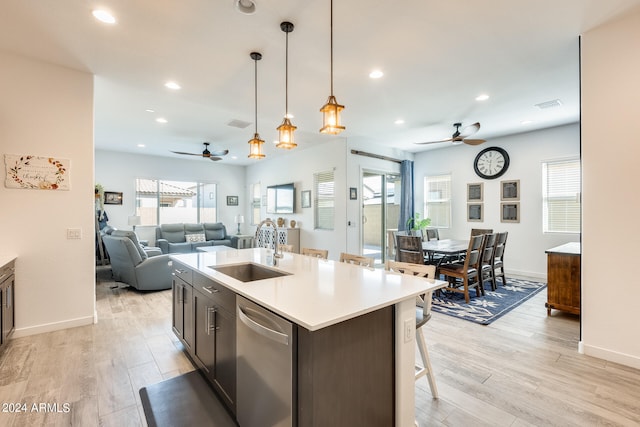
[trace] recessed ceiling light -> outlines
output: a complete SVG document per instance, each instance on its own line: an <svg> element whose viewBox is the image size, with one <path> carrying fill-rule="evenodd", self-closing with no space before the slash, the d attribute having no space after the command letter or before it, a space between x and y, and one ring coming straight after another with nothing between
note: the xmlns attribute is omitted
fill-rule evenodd
<svg viewBox="0 0 640 427"><path fill-rule="evenodd" d="M522 120L521 123L522 125L526 125L534 123L533 122L533 120Z"/></svg>
<svg viewBox="0 0 640 427"><path fill-rule="evenodd" d="M115 24L116 20L114 16L110 13L104 10L101 10L97 9L92 11L92 14L95 18L104 23L111 24Z"/></svg>
<svg viewBox="0 0 640 427"><path fill-rule="evenodd" d="M234 5L235 7L240 13L249 15L255 13L256 6L254 1L248 0L235 0L235 4Z"/></svg>
<svg viewBox="0 0 640 427"><path fill-rule="evenodd" d="M373 79L377 79L382 77L385 74L380 70L374 70L370 72L369 77Z"/></svg>
<svg viewBox="0 0 640 427"><path fill-rule="evenodd" d="M142 148L146 147L145 146L145 144L137 144L137 147Z"/></svg>
<svg viewBox="0 0 640 427"><path fill-rule="evenodd" d="M398 119L394 121L394 124L399 125L403 124L406 122L402 119Z"/></svg>
<svg viewBox="0 0 640 427"><path fill-rule="evenodd" d="M175 82L173 81L169 81L165 83L165 87L166 87L173 90L177 90L181 89L181 86Z"/></svg>
<svg viewBox="0 0 640 427"><path fill-rule="evenodd" d="M485 94L480 94L474 99L477 101L484 101L489 99L489 95Z"/></svg>
<svg viewBox="0 0 640 427"><path fill-rule="evenodd" d="M145 111L150 113L154 113L156 111L152 109L146 109Z"/></svg>
<svg viewBox="0 0 640 427"><path fill-rule="evenodd" d="M156 122L161 123L166 123L168 122L167 119L160 117L158 118L156 118Z"/></svg>
<svg viewBox="0 0 640 427"><path fill-rule="evenodd" d="M231 159L236 160L237 158L237 156L231 156Z"/></svg>

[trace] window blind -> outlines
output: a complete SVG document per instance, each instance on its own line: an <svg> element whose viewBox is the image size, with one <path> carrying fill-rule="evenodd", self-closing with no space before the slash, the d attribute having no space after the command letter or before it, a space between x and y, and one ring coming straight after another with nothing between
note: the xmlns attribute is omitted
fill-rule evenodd
<svg viewBox="0 0 640 427"><path fill-rule="evenodd" d="M314 217L314 229L334 230L335 198L335 189L334 172L331 170L314 174L314 202L314 209L315 213Z"/></svg>
<svg viewBox="0 0 640 427"><path fill-rule="evenodd" d="M581 176L580 163L578 159L566 160L543 163L543 232L561 232L580 233L580 226L581 202L580 198L581 186Z"/></svg>
<svg viewBox="0 0 640 427"><path fill-rule="evenodd" d="M424 216L431 219L431 226L442 228L449 228L451 224L451 174L445 174L447 175L427 176L424 179Z"/></svg>

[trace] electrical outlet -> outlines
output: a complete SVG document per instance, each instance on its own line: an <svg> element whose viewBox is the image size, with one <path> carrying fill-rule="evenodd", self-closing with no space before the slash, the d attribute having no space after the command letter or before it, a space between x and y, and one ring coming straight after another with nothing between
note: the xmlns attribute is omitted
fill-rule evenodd
<svg viewBox="0 0 640 427"><path fill-rule="evenodd" d="M413 340L415 331L415 323L414 325L415 320L413 319L406 319L404 322L404 340L405 342L409 342Z"/></svg>
<svg viewBox="0 0 640 427"><path fill-rule="evenodd" d="M82 237L82 230L79 228L68 228L67 231L67 239L81 239Z"/></svg>

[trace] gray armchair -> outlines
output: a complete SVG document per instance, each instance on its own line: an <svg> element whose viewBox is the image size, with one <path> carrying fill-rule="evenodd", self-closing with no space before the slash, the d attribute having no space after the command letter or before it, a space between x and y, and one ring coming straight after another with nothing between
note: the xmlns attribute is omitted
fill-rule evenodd
<svg viewBox="0 0 640 427"><path fill-rule="evenodd" d="M103 240L109 254L114 280L125 283L139 290L157 290L170 289L172 285L172 278L168 255L149 256L139 244L134 244L134 241L128 235L115 235L104 235Z"/></svg>

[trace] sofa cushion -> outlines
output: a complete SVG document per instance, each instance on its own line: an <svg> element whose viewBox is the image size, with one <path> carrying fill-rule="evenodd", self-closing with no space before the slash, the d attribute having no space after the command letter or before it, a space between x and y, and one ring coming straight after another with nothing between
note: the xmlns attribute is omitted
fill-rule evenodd
<svg viewBox="0 0 640 427"><path fill-rule="evenodd" d="M223 223L203 223L206 239L207 241L212 240L222 240L226 238L226 229Z"/></svg>
<svg viewBox="0 0 640 427"><path fill-rule="evenodd" d="M187 242L204 242L206 241L204 233L186 233L185 236Z"/></svg>
<svg viewBox="0 0 640 427"><path fill-rule="evenodd" d="M203 224L184 223L184 230L186 234L201 233L205 234L204 233L204 229Z"/></svg>
<svg viewBox="0 0 640 427"><path fill-rule="evenodd" d="M185 242L185 229L184 224L180 223L178 224L164 224L160 225L161 232L162 236L161 237L171 243L180 243Z"/></svg>

